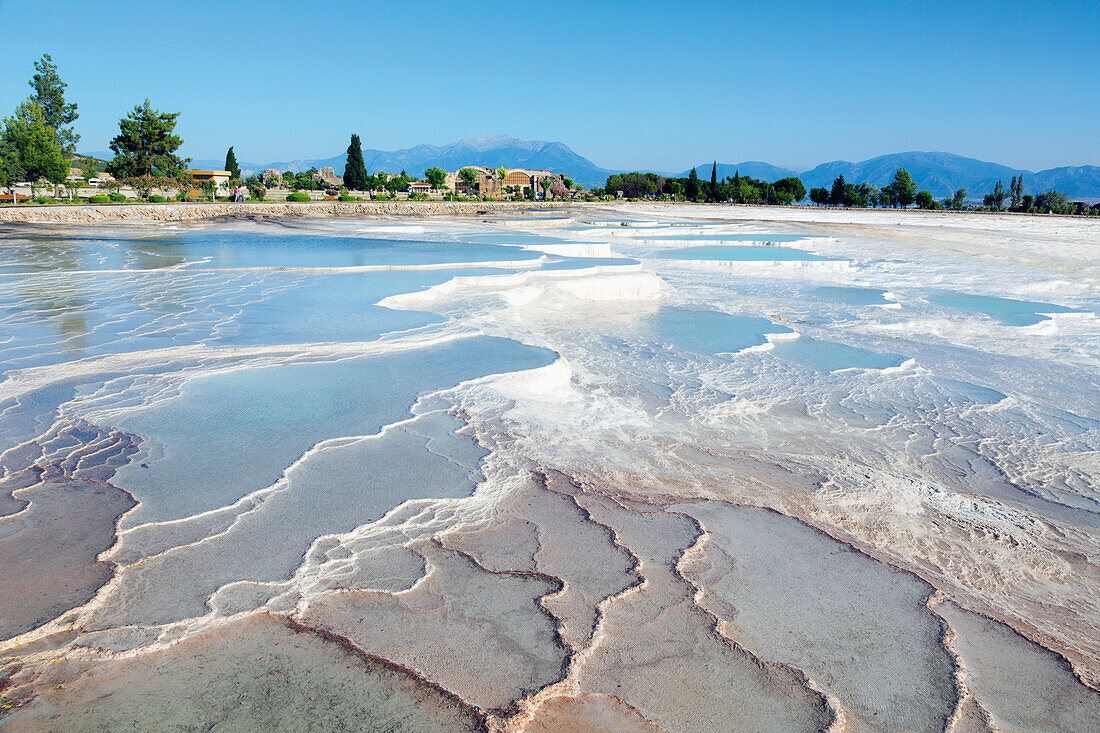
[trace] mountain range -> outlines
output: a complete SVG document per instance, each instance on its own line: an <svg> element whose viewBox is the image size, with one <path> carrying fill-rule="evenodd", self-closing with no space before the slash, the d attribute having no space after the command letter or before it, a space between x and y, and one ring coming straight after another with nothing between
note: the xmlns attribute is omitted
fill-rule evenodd
<svg viewBox="0 0 1100 733"><path fill-rule="evenodd" d="M839 174L852 184L866 181L881 187L889 183L896 169L907 168L920 189L927 189L936 197L950 197L958 188L966 188L970 200L979 200L1001 180L1006 189L1012 176L1023 176L1025 193L1056 189L1075 200L1100 200L1100 166L1087 165L1055 168L1039 171L1024 170L944 152L911 152L883 155L859 162L835 161L821 164L809 170L799 171L759 161L748 161L732 164L718 163L718 178L723 179L736 173L770 181L789 176L799 176L807 188L828 187ZM504 135L483 135L467 138L445 146L424 145L393 151L363 149L367 171L407 172L411 175L422 176L425 169L434 166L453 171L465 165L519 167L563 172L585 187L603 186L608 175L622 171L602 168L560 142L532 141ZM241 171L247 175L269 168L297 171L332 166L338 174L343 172L346 154L342 153L328 158L281 161L262 163L240 162ZM225 160L193 160L194 167L220 169ZM712 164L708 162L696 167L700 178L709 179ZM90 153L97 157L111 154Z"/></svg>
<svg viewBox="0 0 1100 733"><path fill-rule="evenodd" d="M717 164L719 180L737 173L769 181L789 176L798 176L806 187L829 187L839 174L849 183L869 182L881 188L890 183L896 170L903 167L911 174L920 189L926 189L936 197L948 197L961 188L966 189L968 200L980 200L985 193L991 193L999 180L1007 190L1012 176L1024 176L1024 192L1034 194L1041 191L1056 190L1063 192L1070 198L1091 200L1100 198L1100 166L1077 166L1053 168L1034 172L948 153L912 151L879 156L859 162L837 161L824 163L806 171L797 171L756 161L733 164ZM699 177L709 180L712 163L696 166Z"/></svg>
<svg viewBox="0 0 1100 733"><path fill-rule="evenodd" d="M608 176L616 171L601 168L560 142L531 141L505 135L484 135L467 138L445 146L421 145L395 151L363 149L364 161L369 172L386 171L394 174L403 170L414 176L422 176L426 168L435 166L451 171L469 165L528 168L565 173L582 185L589 187L602 185ZM346 160L346 152L329 158L280 161L262 164L239 162L243 174L258 173L267 168L274 168L281 171L299 171L330 166L339 174L343 173ZM225 160L196 160L192 163L199 168L212 167L221 168Z"/></svg>

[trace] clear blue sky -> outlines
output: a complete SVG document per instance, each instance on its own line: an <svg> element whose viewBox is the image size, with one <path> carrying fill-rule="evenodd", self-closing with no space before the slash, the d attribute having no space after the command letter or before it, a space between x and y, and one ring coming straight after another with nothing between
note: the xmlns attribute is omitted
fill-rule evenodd
<svg viewBox="0 0 1100 733"><path fill-rule="evenodd" d="M105 150L121 115L148 96L158 108L180 112L185 155L217 159L231 143L242 161L256 162L330 156L344 151L350 132L359 132L366 148L393 149L424 143L445 144L473 134L496 133L563 142L601 166L679 171L704 161L762 160L795 167L908 150L942 150L1035 170L1060 165L1100 163L1100 2L851 2L715 3L635 2L280 2L0 2L0 44L5 72L0 80L0 111L6 116L28 92L33 60L50 52L79 107L82 150Z"/></svg>

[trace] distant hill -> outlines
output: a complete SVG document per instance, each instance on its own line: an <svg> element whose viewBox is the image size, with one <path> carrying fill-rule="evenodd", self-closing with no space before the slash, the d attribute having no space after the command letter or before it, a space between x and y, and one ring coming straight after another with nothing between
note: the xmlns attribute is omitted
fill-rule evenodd
<svg viewBox="0 0 1100 733"><path fill-rule="evenodd" d="M985 193L992 192L998 180L1002 181L1006 189L1012 176L1024 175L1024 192L1033 194L1055 188L1073 199L1100 199L1100 166L1063 167L1034 172L948 153L911 151L880 156L859 162L837 161L825 163L807 171L797 172L765 163L753 161L736 164L718 164L718 177L723 179L739 170L741 174L769 181L792 175L798 175L806 187L829 187L837 175L843 175L849 183L869 182L881 188L890 183L897 168L905 168L913 177L919 188L928 190L936 197L949 197L960 188L966 188L969 199L980 200ZM697 167L700 178L709 179L711 162Z"/></svg>
<svg viewBox="0 0 1100 733"><path fill-rule="evenodd" d="M966 188L970 200L980 200L985 193L991 192L999 179L1007 188L1012 175L1023 175L1024 191L1032 194L1053 189L1061 191L1073 200L1100 201L1100 166L1061 167L1035 172L943 152L910 151L879 156L858 162L832 161L802 172L760 161L748 161L732 164L718 163L718 177L724 179L736 173L771 182L791 175L798 175L807 187L828 187L839 174L852 183L867 181L881 187L889 183L896 169L903 167L909 171L921 189L927 189L937 198L950 196L959 188ZM585 187L603 186L608 175L622 171L601 168L560 142L530 141L503 135L485 135L469 138L444 146L422 145L395 151L363 150L367 171L406 172L421 177L426 168L436 166L452 171L466 165L525 167L565 173ZM244 174L258 173L266 168L299 171L330 166L342 174L346 155L342 153L329 158L280 161L265 163L240 162ZM225 159L193 160L197 168L221 168ZM699 178L709 180L712 163L708 161L696 166ZM110 153L91 153L96 157L111 158ZM675 175L687 176L687 170Z"/></svg>
<svg viewBox="0 0 1100 733"><path fill-rule="evenodd" d="M772 165L768 163L759 161L747 161L735 164L727 164L721 163L717 164L717 180L723 180L728 177L732 177L736 174L770 182L773 182L782 178L798 175L796 171L786 168ZM700 178L709 181L713 162L696 166L697 173ZM690 170L677 174L681 177L688 177Z"/></svg>
<svg viewBox="0 0 1100 733"><path fill-rule="evenodd" d="M422 176L427 168L435 166L451 171L469 165L517 167L548 170L565 173L582 185L589 187L602 185L613 171L601 168L560 142L530 141L510 136L484 135L464 139L445 146L422 145L395 151L363 149L364 161L369 172L384 171L394 173L404 170L411 175ZM271 162L262 164L240 162L240 166L244 174L256 173L268 168L297 171L332 166L341 175L346 162L346 154L342 153L330 158ZM194 160L193 165L200 168L224 165L224 160Z"/></svg>

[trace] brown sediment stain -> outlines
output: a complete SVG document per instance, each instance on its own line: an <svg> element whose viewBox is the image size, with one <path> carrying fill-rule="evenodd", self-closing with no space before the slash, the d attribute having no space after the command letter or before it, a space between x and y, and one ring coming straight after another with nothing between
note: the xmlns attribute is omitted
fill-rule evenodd
<svg viewBox="0 0 1100 733"><path fill-rule="evenodd" d="M685 518L694 524L698 533L696 540L691 546L683 551L672 567L673 574L695 591L691 596L697 608L713 621L714 634L756 662L763 670L783 670L789 673L807 689L818 696L822 705L828 710L831 719L826 730L830 733L838 733L845 729L845 713L836 698L823 689L803 670L791 664L772 660L767 660L754 653L734 638L729 629L728 623L701 602L706 589L690 580L684 572L684 564L691 556L699 553L703 543L709 540L709 534L701 522L689 515L679 512L668 512Z"/></svg>
<svg viewBox="0 0 1100 733"><path fill-rule="evenodd" d="M690 501L713 501L751 509L759 509L789 518L881 564L918 578L970 611L1007 626L1024 639L1053 653L1068 664L1074 677L1088 688L1100 693L1100 659L1043 630L1016 614L1001 613L985 600L959 585L950 583L948 578L915 563L909 563L881 548L853 536L841 534L839 528L830 528L819 523L814 516L789 512L776 507L750 501L739 501L713 496L677 495L649 487L648 482L636 477L623 483L627 485L636 484L639 488L637 492L625 490L612 491L598 483L595 477L579 483L585 492L652 506L664 510L674 504ZM700 448L705 453L711 453L706 449Z"/></svg>
<svg viewBox="0 0 1100 733"><path fill-rule="evenodd" d="M31 662L35 668L24 672L8 715L0 717L0 728L45 731L134 729L156 731L172 726L190 730L231 729L345 730L376 725L387 730L485 731L484 714L387 660L366 655L344 640L303 627L279 614L253 612L212 622L181 639L135 653L116 654L69 650L64 656L42 655Z"/></svg>
<svg viewBox="0 0 1100 733"><path fill-rule="evenodd" d="M540 605L539 598L561 591L561 581L544 573L525 571L489 572L467 554L446 548L436 539L427 539L405 546L423 556L432 569L410 589L399 593L370 589L327 591L294 613L297 620L304 625L332 630L367 651L412 669L483 710L501 716L508 715L515 702L559 678L569 652L560 635L557 619Z"/></svg>
<svg viewBox="0 0 1100 733"><path fill-rule="evenodd" d="M316 635L343 648L365 660L406 676L423 686L430 689L463 708L479 721L482 730L487 730L487 714L476 706L472 705L450 690L420 675L417 671L386 658L366 651L358 646L348 638L328 630L307 625L297 620L292 616L285 616L286 626L296 632Z"/></svg>
<svg viewBox="0 0 1100 733"><path fill-rule="evenodd" d="M645 567L661 567L674 582L682 583L685 589L695 590L694 586L677 577L676 567L681 556L697 543L702 535L698 523L690 520L695 531L682 548L673 551L667 560L654 564L649 560L643 560L614 526L595 517L587 507L577 502L588 519L606 528L612 542L629 553L633 560L637 581L620 592L606 598L599 603L599 621L588 645L572 656L569 673L562 681L544 688L521 702L522 711L506 720L491 719L494 728L513 732L538 730L544 715L553 719L553 709L585 695L598 695L617 702L653 729L660 726L623 697L594 689L587 689L589 683L595 683L598 676L587 682L581 678L582 672L605 641L609 641L607 625L610 611L616 603L640 593L646 592L650 585L650 579ZM660 618L686 600L690 608L707 621L705 636L734 655L749 662L780 689L783 683L780 677L785 676L803 689L802 697L815 699L826 720L832 723L836 718L824 697L804 684L804 675L794 674L790 667L765 662L722 635L718 630L716 617L694 603L689 592L685 600L678 595L661 601L674 604L661 610L654 609ZM658 509L655 513L642 508L646 503L635 503L626 498L616 499L605 495L603 500L609 502L626 515L661 515L671 518L679 515ZM585 493L584 489L560 473L555 476L569 487L563 492L574 496Z"/></svg>
<svg viewBox="0 0 1100 733"><path fill-rule="evenodd" d="M665 730L619 698L604 694L580 693L575 695L554 697L544 702L534 717L524 722L522 727L516 727L511 720L502 727L498 725L494 729L507 733L559 733L566 730L572 733L661 733Z"/></svg>
<svg viewBox="0 0 1100 733"><path fill-rule="evenodd" d="M937 612L936 606L945 600L941 591L936 590L925 599L925 607L938 619L942 629L941 643L953 662L955 669L954 680L957 692L956 708L945 729L949 733L992 733L997 729L989 714L970 690L966 682L969 672L965 666L956 646L956 635L947 620ZM984 728L976 728L977 725L984 725Z"/></svg>

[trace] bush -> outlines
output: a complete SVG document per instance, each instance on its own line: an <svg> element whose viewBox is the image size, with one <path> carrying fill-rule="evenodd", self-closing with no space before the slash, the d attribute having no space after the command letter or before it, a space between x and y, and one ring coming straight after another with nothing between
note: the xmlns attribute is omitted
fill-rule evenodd
<svg viewBox="0 0 1100 733"><path fill-rule="evenodd" d="M311 200L309 195L305 193L298 191L299 192L294 192L288 195L286 200L289 202L307 202Z"/></svg>
<svg viewBox="0 0 1100 733"><path fill-rule="evenodd" d="M345 193L341 193L338 197L339 202L348 202L355 201L357 197L354 197L349 194Z"/></svg>
<svg viewBox="0 0 1100 733"><path fill-rule="evenodd" d="M118 203L126 201L126 196L118 192L112 192L108 194L110 202Z"/></svg>
<svg viewBox="0 0 1100 733"><path fill-rule="evenodd" d="M90 204L103 204L110 203L111 199L106 195L102 194L98 194L92 196L87 199Z"/></svg>
<svg viewBox="0 0 1100 733"><path fill-rule="evenodd" d="M34 202L37 204L45 204L51 202L52 200L51 198L43 195L39 195L34 198Z"/></svg>
<svg viewBox="0 0 1100 733"><path fill-rule="evenodd" d="M165 196L161 195L152 195L149 197L149 201L155 203L163 203L167 200Z"/></svg>

